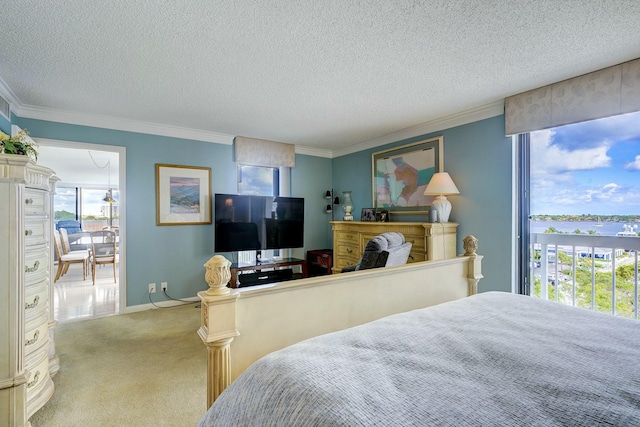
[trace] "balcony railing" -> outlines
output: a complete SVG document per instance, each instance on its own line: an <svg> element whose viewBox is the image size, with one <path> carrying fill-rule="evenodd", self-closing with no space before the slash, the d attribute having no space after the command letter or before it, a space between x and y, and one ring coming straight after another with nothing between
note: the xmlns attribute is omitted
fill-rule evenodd
<svg viewBox="0 0 640 427"><path fill-rule="evenodd" d="M640 249L640 237L601 236L597 235L531 233L530 260L531 264L530 289L533 296L565 304L613 314L622 317L638 319L638 253Z"/></svg>

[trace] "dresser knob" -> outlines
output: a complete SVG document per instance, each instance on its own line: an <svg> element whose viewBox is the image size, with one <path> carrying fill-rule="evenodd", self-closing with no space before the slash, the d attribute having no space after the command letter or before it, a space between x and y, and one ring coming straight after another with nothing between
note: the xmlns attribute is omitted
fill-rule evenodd
<svg viewBox="0 0 640 427"><path fill-rule="evenodd" d="M25 204L29 205L32 204L33 204L33 199L31 198L29 198L25 200Z"/></svg>
<svg viewBox="0 0 640 427"><path fill-rule="evenodd" d="M26 303L25 306L25 310L34 308L39 304L40 296L38 295L36 295L33 301L33 303Z"/></svg>
<svg viewBox="0 0 640 427"><path fill-rule="evenodd" d="M35 261L33 267L29 268L31 267L26 266L25 268L25 272L27 273L31 273L37 271L39 267L39 261Z"/></svg>
<svg viewBox="0 0 640 427"><path fill-rule="evenodd" d="M29 340L26 340L25 345L25 347L28 346L35 344L38 341L40 332L38 329L34 334L33 338Z"/></svg>
<svg viewBox="0 0 640 427"><path fill-rule="evenodd" d="M27 230L25 230L25 236L31 236L33 233L33 231L29 229Z"/></svg>
<svg viewBox="0 0 640 427"><path fill-rule="evenodd" d="M40 375L40 371L37 371L34 376L33 380L32 381L27 383L27 388L30 388L34 386L38 381Z"/></svg>

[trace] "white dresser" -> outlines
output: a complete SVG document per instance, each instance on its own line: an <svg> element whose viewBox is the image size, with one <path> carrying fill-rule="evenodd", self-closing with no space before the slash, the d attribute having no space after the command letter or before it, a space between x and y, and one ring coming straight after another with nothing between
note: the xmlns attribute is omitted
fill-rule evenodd
<svg viewBox="0 0 640 427"><path fill-rule="evenodd" d="M0 154L0 426L18 426L29 425L28 418L50 399L54 391L52 376L60 369L54 346L53 292L51 276L53 269L53 254L51 240L53 223L52 216L52 197L56 180L52 170L38 165L25 156Z"/></svg>

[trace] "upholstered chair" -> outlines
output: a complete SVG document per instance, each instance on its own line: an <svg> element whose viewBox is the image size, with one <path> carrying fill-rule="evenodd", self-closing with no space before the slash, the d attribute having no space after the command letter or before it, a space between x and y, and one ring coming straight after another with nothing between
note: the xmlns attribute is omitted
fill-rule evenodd
<svg viewBox="0 0 640 427"><path fill-rule="evenodd" d="M342 272L357 271L367 269L401 265L406 264L412 247L411 243L405 242L404 235L398 232L387 232L374 237L367 243L362 257L356 265L347 266L342 269Z"/></svg>

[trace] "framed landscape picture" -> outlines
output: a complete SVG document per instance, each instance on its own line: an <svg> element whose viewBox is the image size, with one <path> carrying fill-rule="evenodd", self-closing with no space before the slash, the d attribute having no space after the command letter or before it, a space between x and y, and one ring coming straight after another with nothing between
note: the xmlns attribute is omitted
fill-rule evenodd
<svg viewBox="0 0 640 427"><path fill-rule="evenodd" d="M384 209L392 213L424 213L432 203L435 197L423 195L425 189L434 173L444 170L443 159L443 137L441 136L373 153L372 158L372 172L373 204L376 209Z"/></svg>
<svg viewBox="0 0 640 427"><path fill-rule="evenodd" d="M212 224L211 207L211 168L161 164L156 164L156 225L185 225Z"/></svg>

